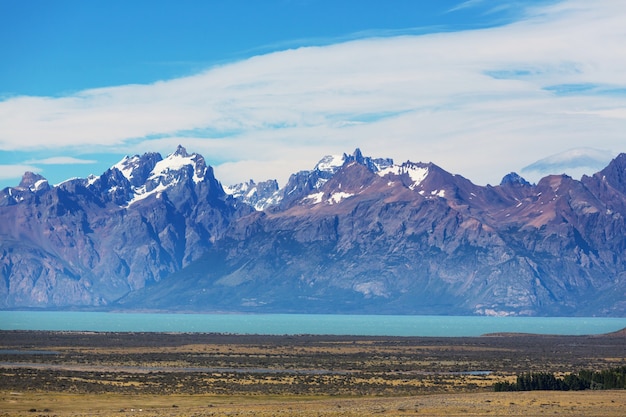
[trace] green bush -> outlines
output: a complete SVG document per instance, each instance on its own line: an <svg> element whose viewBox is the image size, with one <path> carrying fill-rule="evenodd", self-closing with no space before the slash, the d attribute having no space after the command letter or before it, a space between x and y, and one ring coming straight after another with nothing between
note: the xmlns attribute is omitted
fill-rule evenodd
<svg viewBox="0 0 626 417"><path fill-rule="evenodd" d="M502 382L498 382L494 384L494 391L498 392L505 391L559 390L560 391L575 390L598 389L626 389L626 366L599 371L582 370L577 373L571 373L562 378L557 377L553 374L544 372L534 373L531 372L518 375L516 383Z"/></svg>

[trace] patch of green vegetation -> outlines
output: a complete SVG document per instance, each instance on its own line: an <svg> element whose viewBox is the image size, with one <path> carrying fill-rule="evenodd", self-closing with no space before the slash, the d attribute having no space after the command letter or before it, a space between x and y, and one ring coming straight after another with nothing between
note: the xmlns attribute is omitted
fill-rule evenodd
<svg viewBox="0 0 626 417"><path fill-rule="evenodd" d="M595 389L597 390L608 389L626 389L626 366L599 371L582 370L576 373L572 373L560 378L551 373L543 372L531 372L518 375L516 383L504 382L498 382L493 385L496 392L507 391L523 391L546 390L561 391Z"/></svg>

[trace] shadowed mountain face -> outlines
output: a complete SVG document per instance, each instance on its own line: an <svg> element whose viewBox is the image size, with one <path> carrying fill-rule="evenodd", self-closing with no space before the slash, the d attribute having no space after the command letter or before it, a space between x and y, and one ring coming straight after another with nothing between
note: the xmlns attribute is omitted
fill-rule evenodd
<svg viewBox="0 0 626 417"><path fill-rule="evenodd" d="M0 195L1 273L5 283L0 289L2 307L94 307L195 311L297 312L419 314L626 315L626 154L621 154L599 173L578 181L566 176L547 176L533 186L512 172L497 186L478 186L460 176L451 174L433 164L407 162L396 166L390 159L364 157L358 149L351 155L324 157L314 169L293 174L282 190L273 182L239 184L224 191L201 156L180 148L163 160L157 153L126 158L99 177L72 181L51 188L43 178L29 173L18 187L4 189Z"/></svg>

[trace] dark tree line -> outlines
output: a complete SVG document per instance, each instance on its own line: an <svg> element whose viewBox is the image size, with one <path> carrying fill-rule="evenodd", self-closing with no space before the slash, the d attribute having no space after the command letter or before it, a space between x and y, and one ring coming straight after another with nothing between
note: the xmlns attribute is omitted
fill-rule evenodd
<svg viewBox="0 0 626 417"><path fill-rule="evenodd" d="M493 385L496 392L505 391L555 390L560 391L577 390L596 389L600 390L605 389L626 389L626 366L612 368L607 370L597 371L584 370L561 377L557 377L553 374L545 372L531 372L518 375L516 383L504 382L498 382Z"/></svg>

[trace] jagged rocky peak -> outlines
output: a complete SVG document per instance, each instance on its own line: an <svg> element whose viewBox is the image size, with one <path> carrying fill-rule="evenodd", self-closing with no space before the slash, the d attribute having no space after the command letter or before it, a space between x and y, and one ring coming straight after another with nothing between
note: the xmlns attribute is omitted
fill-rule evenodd
<svg viewBox="0 0 626 417"><path fill-rule="evenodd" d="M393 159L389 158L374 158L367 156L363 156L362 151L357 147L354 152L349 155L345 153L342 155L326 155L318 162L314 169L314 171L333 174L338 171L341 167L347 163L356 163L365 166L373 172L377 172L393 165L394 163Z"/></svg>
<svg viewBox="0 0 626 417"><path fill-rule="evenodd" d="M609 163L609 165L598 173L613 187L621 192L626 193L626 153L621 153Z"/></svg>
<svg viewBox="0 0 626 417"><path fill-rule="evenodd" d="M339 196L346 196L345 187L349 184L355 184L363 180L362 174L368 172L383 176L382 172L394 167L393 158L375 158L364 156L360 149L356 148L352 154L328 155L322 158L317 164L313 170L300 172L291 175L285 187L281 192L282 197L279 201L279 209L286 209L294 205L301 205L318 204L326 192ZM331 183L330 188L337 186L337 190L323 189L334 177L342 179ZM331 198L333 205L341 200ZM360 169L354 170L355 166L365 168L365 170Z"/></svg>
<svg viewBox="0 0 626 417"><path fill-rule="evenodd" d="M501 186L507 185L530 186L531 184L526 180L518 174L514 172L511 172L503 177L500 183Z"/></svg>
<svg viewBox="0 0 626 417"><path fill-rule="evenodd" d="M331 172L331 173L335 172L344 164L346 156L345 154L341 155L327 155L322 158L315 166L314 170L324 172Z"/></svg>
<svg viewBox="0 0 626 417"><path fill-rule="evenodd" d="M618 166L621 167L621 170L626 172L626 153L620 153L613 159L609 165L613 164Z"/></svg>
<svg viewBox="0 0 626 417"><path fill-rule="evenodd" d="M87 308L109 304L112 308L196 311L423 314L553 315L625 315L626 281L622 279L626 262L626 154L619 155L607 168L582 182L563 175L552 175L529 187L515 174L506 175L501 186L478 186L431 163L408 162L394 166L392 160L367 158L358 148L350 155L324 157L314 168L294 174L282 191L275 180L245 183L231 188L259 210L272 199L277 202L263 214L251 215L251 207L226 196L202 157L180 147L165 158L155 153L125 158L98 178L68 181L47 191L31 192L45 179L29 172L19 187L0 190L0 234L4 251L0 263L0 281L5 283L0 308Z"/></svg>
<svg viewBox="0 0 626 417"><path fill-rule="evenodd" d="M91 179L87 182L90 187L100 188L102 192L114 192L120 195L113 200L120 206L129 206L154 194L158 197L164 190L171 190L179 184L193 187L200 183L211 183L210 188L215 188L214 192L223 195L223 191L215 179L212 168L206 165L204 158L198 153L189 153L182 145L178 145L175 151L164 158L158 153L152 152L141 155L126 156L98 179Z"/></svg>
<svg viewBox="0 0 626 417"><path fill-rule="evenodd" d="M364 156L359 148L356 148L352 155L343 154L344 163L348 163L355 162L358 164L365 166L373 172L377 172L385 169L390 167L394 165L393 159L389 158L372 158L368 156Z"/></svg>
<svg viewBox="0 0 626 417"><path fill-rule="evenodd" d="M225 187L224 190L226 193L231 195L235 198L249 205L254 207L257 211L261 211L270 206L277 204L280 200L280 191L278 183L275 179L271 179L257 183L251 179L247 182L241 183L231 186Z"/></svg>
<svg viewBox="0 0 626 417"><path fill-rule="evenodd" d="M46 190L50 188L49 184L46 178L39 174L33 172L27 171L23 176L17 188L21 190L29 190L34 192L44 190Z"/></svg>
<svg viewBox="0 0 626 417"><path fill-rule="evenodd" d="M142 156L136 155L131 157L126 156L118 163L111 168L116 169L126 177L133 187L140 187L147 182L153 182L164 184L173 180L173 177L177 177L176 173L189 167L192 168L194 182L198 182L202 181L209 170L204 159L201 155L195 153L189 154L182 145L178 145L177 149L171 154L164 159L159 153L146 153Z"/></svg>
<svg viewBox="0 0 626 417"><path fill-rule="evenodd" d="M268 192L273 192L278 191L279 188L278 183L275 179L271 179L271 180L264 181L257 184L257 189Z"/></svg>
<svg viewBox="0 0 626 417"><path fill-rule="evenodd" d="M176 150L172 155L181 157L186 158L190 156L187 151L186 148L179 144Z"/></svg>
<svg viewBox="0 0 626 417"><path fill-rule="evenodd" d="M0 191L0 207L5 206L28 202L36 194L48 191L52 188L44 177L36 173L26 171L17 187L7 187Z"/></svg>
<svg viewBox="0 0 626 417"><path fill-rule="evenodd" d="M344 154L344 159L348 161L349 162L357 162L358 164L365 165L365 159L362 154L360 148L356 148L352 154L353 155L347 156L349 155Z"/></svg>
<svg viewBox="0 0 626 417"><path fill-rule="evenodd" d="M258 184L251 178L249 181L225 187L225 192L237 198L243 198L249 195L256 193L259 189L261 190L270 189L274 191L278 190L278 184L276 180L271 180L263 181Z"/></svg>
<svg viewBox="0 0 626 417"><path fill-rule="evenodd" d="M170 179L172 172L178 172L189 166L193 168L193 181L196 183L203 181L207 173L212 172L206 165L204 158L200 155L196 153L189 154L185 148L181 145L178 145L177 150L161 161L158 162L152 170L151 175L149 179L155 179L158 177Z"/></svg>
<svg viewBox="0 0 626 417"><path fill-rule="evenodd" d="M122 160L112 167L112 169L116 169L135 187L141 186L147 180L156 164L164 158L158 153L150 152L142 155L143 156L135 155L131 157L125 156Z"/></svg>

